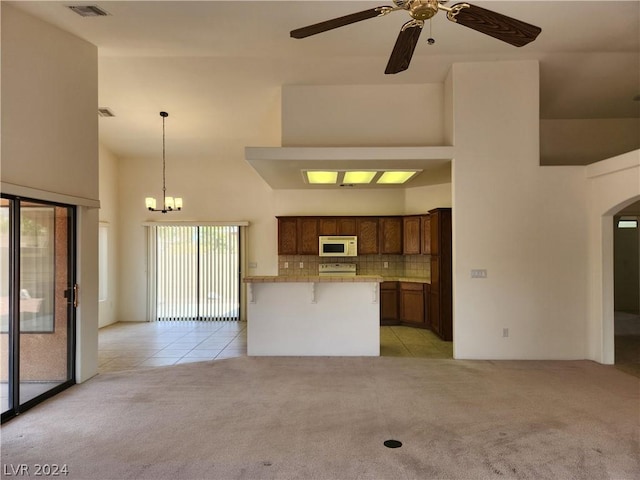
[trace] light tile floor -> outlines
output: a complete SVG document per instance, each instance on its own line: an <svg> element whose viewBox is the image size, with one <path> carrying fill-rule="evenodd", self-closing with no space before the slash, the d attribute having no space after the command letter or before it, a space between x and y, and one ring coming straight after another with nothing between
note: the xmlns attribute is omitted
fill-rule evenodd
<svg viewBox="0 0 640 480"><path fill-rule="evenodd" d="M246 356L246 323L242 322L225 321L219 322L177 321L173 322L145 322L141 323L121 322L99 329L99 372L103 373L200 361L205 361L242 356ZM381 356L442 358L452 358L452 343L443 341L431 332L427 330L401 326L381 326Z"/></svg>
<svg viewBox="0 0 640 480"><path fill-rule="evenodd" d="M453 356L453 343L444 341L429 330L404 326L383 326L380 332L381 345L380 352L380 356L413 357L451 359Z"/></svg>
<svg viewBox="0 0 640 480"><path fill-rule="evenodd" d="M246 322L161 322L141 323L121 322L99 330L99 372L103 373L200 361L246 356ZM429 330L400 326L383 326L380 331L380 356L436 358L452 358L453 342L444 342ZM640 378L640 319L636 314L625 317L616 313L616 368Z"/></svg>
<svg viewBox="0 0 640 480"><path fill-rule="evenodd" d="M246 356L246 323L231 321L210 322L184 321L165 321L161 322L121 322L99 329L99 372L103 373L147 367L153 367L242 356Z"/></svg>

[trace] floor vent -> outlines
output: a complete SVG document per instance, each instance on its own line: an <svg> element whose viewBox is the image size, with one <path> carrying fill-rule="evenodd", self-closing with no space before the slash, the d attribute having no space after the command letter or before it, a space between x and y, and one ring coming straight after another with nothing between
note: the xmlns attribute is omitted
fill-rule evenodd
<svg viewBox="0 0 640 480"><path fill-rule="evenodd" d="M98 110L98 115L101 117L115 117L115 114L108 108L104 107L100 107Z"/></svg>
<svg viewBox="0 0 640 480"><path fill-rule="evenodd" d="M70 8L69 9L81 16L86 17L108 16L110 14L105 11L99 7L95 5L71 5L66 7Z"/></svg>

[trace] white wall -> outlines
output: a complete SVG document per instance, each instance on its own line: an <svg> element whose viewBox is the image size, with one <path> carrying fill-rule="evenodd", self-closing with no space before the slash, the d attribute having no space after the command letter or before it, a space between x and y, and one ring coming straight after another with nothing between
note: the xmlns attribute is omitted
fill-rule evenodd
<svg viewBox="0 0 640 480"><path fill-rule="evenodd" d="M453 113L456 156L453 163L454 318L454 357L472 359L581 359L586 357L587 271L587 248L584 240L587 234L586 189L582 167L562 167L544 168L539 166L539 78L537 61L457 64L453 66ZM470 279L470 269L487 269L487 279ZM503 338L504 328L509 328L509 337Z"/></svg>
<svg viewBox="0 0 640 480"><path fill-rule="evenodd" d="M610 364L614 363L614 327L613 323L614 301L613 244L613 215L623 208L640 199L640 149L632 152L589 165L585 169L588 186L588 205L589 225L588 236L589 258L588 286L589 310L587 329L588 337L588 358L603 363Z"/></svg>
<svg viewBox="0 0 640 480"><path fill-rule="evenodd" d="M115 155L102 145L100 145L99 154L99 176L100 198L100 209L99 214L100 228L105 228L107 238L106 247L107 265L106 274L107 284L106 291L107 297L99 302L99 327L103 327L119 321L116 314L118 288L117 275L119 270L118 259L118 214L119 210L118 199L119 160Z"/></svg>
<svg viewBox="0 0 640 480"><path fill-rule="evenodd" d="M97 143L97 74L96 47L70 34L21 12L2 2L2 159L2 182L89 199L97 199L98 186Z"/></svg>
<svg viewBox="0 0 640 480"><path fill-rule="evenodd" d="M43 200L58 201L78 205L78 279L80 286L80 306L77 311L78 342L76 380L82 382L97 373L97 329L98 323L97 274L98 184L97 61L96 47L53 26L25 14L2 2L0 6L2 14L1 98L2 102L2 191L8 193L23 194Z"/></svg>
<svg viewBox="0 0 640 480"><path fill-rule="evenodd" d="M452 207L452 183L446 183L437 185L409 188L405 190L403 214L418 214L425 213L432 209L440 207Z"/></svg>
<svg viewBox="0 0 640 480"><path fill-rule="evenodd" d="M417 85L394 85L282 86L282 146L444 146L444 84L421 84Z"/></svg>

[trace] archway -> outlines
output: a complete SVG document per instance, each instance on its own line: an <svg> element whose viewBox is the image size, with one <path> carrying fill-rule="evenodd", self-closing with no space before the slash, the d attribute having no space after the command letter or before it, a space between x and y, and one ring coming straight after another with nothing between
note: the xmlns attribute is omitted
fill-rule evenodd
<svg viewBox="0 0 640 480"><path fill-rule="evenodd" d="M637 201L618 211L614 216L613 228L614 286L614 355L616 367L640 377L640 227L640 201Z"/></svg>
<svg viewBox="0 0 640 480"><path fill-rule="evenodd" d="M620 216L619 213L640 201L640 195L635 195L609 209L602 217L602 312L602 355L601 362L607 364L615 364L615 278L614 267L615 263L614 254L615 239L614 238L615 220Z"/></svg>

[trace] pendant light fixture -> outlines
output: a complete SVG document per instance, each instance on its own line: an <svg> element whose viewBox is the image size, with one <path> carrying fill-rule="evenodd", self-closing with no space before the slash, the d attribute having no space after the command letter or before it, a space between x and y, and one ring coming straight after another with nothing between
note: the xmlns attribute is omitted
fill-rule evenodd
<svg viewBox="0 0 640 480"><path fill-rule="evenodd" d="M168 116L168 112L161 111L160 115L162 119L163 132L162 137L163 141L162 146L162 160L163 164L162 183L162 208L156 208L156 199L153 197L146 197L145 200L146 207L151 211L166 213L174 211L181 211L183 204L182 197L176 197L166 196L166 180L165 182L166 172L165 145L165 120Z"/></svg>

